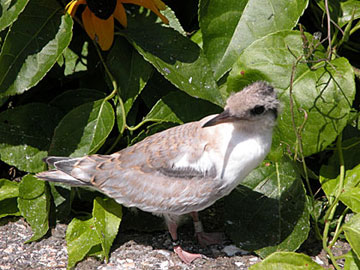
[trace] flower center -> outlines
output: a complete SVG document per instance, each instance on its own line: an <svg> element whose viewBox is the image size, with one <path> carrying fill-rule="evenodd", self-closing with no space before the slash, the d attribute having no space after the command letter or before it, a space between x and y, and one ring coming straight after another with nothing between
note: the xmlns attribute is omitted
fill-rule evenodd
<svg viewBox="0 0 360 270"><path fill-rule="evenodd" d="M86 0L88 6L91 12L95 14L95 16L96 16L101 19L108 19L113 13L115 9L117 0Z"/></svg>

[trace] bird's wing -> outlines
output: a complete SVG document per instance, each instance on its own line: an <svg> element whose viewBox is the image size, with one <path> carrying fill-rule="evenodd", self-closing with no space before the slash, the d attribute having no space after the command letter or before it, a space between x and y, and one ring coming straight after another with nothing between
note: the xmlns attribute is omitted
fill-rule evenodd
<svg viewBox="0 0 360 270"><path fill-rule="evenodd" d="M203 159L206 146L199 121L175 127L153 135L133 146L122 150L109 156L95 155L70 159L49 158L48 162L52 163L59 172L59 178L64 178L64 174L74 178L73 185L79 185L79 181L86 185L94 187L126 206L134 206L147 211L165 213L183 213L203 209L209 205L209 198L216 195L217 191L215 182L216 170L210 163L202 162L208 165L199 166L199 160ZM45 172L40 174L40 178L50 181ZM50 171L51 175L54 179L54 171ZM71 183L67 176L66 182Z"/></svg>

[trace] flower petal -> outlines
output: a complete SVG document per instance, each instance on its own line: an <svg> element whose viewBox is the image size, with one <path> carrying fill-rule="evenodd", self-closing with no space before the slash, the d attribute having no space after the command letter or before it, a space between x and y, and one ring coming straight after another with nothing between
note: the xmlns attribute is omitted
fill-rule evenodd
<svg viewBox="0 0 360 270"><path fill-rule="evenodd" d="M153 0L158 9L163 10L167 9L166 8L166 7L165 3L160 0Z"/></svg>
<svg viewBox="0 0 360 270"><path fill-rule="evenodd" d="M108 19L104 20L99 18L93 14L92 15L92 22L94 26L96 38L96 40L99 45L103 51L109 50L113 42L114 36L114 17L111 15Z"/></svg>
<svg viewBox="0 0 360 270"><path fill-rule="evenodd" d="M85 30L90 38L93 40L95 39L95 28L93 22L92 17L95 17L95 15L93 15L88 7L86 6L84 11L82 13L82 20Z"/></svg>
<svg viewBox="0 0 360 270"><path fill-rule="evenodd" d="M154 4L153 0L119 0L123 3L129 3L134 4L145 7L145 8L149 9L155 13L156 15L160 17L163 22L167 24L169 23L168 19L159 12L158 7Z"/></svg>
<svg viewBox="0 0 360 270"><path fill-rule="evenodd" d="M124 8L120 0L118 0L117 3L115 10L113 14L113 15L119 22L123 27L127 27L127 16Z"/></svg>
<svg viewBox="0 0 360 270"><path fill-rule="evenodd" d="M73 0L67 4L65 8L66 12L73 17L75 16L77 9L80 4L86 4L86 0Z"/></svg>

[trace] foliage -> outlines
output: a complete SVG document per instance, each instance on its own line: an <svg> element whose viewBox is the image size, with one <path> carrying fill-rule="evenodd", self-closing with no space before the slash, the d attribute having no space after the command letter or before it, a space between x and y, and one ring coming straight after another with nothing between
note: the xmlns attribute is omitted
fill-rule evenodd
<svg viewBox="0 0 360 270"><path fill-rule="evenodd" d="M266 160L245 179L224 201L226 232L239 247L255 252L266 260L251 269L321 269L308 255L294 253L312 233L322 245L335 269L341 268L331 249L339 238L349 243L352 249L345 256L345 269L360 269L360 186L360 165L359 96L357 92L360 61L359 52L360 5L357 1L299 0L284 1L230 0L224 5L223 1L200 0L197 6L188 2L165 1L169 6L161 12L170 21L167 26L153 13L133 5L124 5L127 11L127 28L115 23L114 41L109 51L101 51L96 42L89 39L80 21L64 13L65 0L16 0L0 2L0 166L15 168L19 175L25 175L20 183L0 178L0 218L13 215L23 216L32 227L34 234L30 241L41 239L49 230L49 220L71 221L66 234L70 268L87 256L92 255L107 259L122 218L122 207L101 194L38 181L32 174L47 169L42 159L48 155L79 156L96 153L108 154L133 144L147 136L171 126L197 120L207 115L220 112L228 96L254 81L265 80L276 88L282 107L274 133L272 149Z"/></svg>

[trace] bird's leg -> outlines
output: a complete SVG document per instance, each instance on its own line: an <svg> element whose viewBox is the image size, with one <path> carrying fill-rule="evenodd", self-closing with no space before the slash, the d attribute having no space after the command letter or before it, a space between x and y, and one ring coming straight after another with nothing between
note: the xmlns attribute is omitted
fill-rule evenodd
<svg viewBox="0 0 360 270"><path fill-rule="evenodd" d="M177 225L175 222L169 221L167 223L170 234L173 241L173 246L174 252L178 255L181 260L187 264L189 264L194 260L198 258L202 258L202 255L200 254L194 254L184 251L181 247L177 238Z"/></svg>
<svg viewBox="0 0 360 270"><path fill-rule="evenodd" d="M195 234L197 238L200 245L204 246L216 244L221 244L224 238L222 233L214 232L216 233L208 233L204 232L202 224L200 220L199 221L198 213L196 212L192 212L190 213L192 217L194 222L194 226Z"/></svg>

